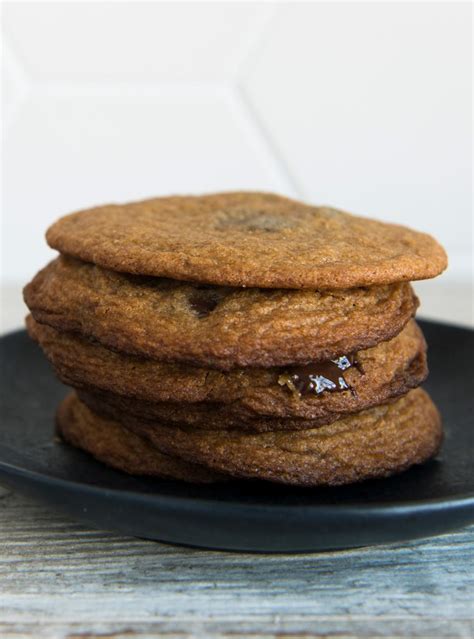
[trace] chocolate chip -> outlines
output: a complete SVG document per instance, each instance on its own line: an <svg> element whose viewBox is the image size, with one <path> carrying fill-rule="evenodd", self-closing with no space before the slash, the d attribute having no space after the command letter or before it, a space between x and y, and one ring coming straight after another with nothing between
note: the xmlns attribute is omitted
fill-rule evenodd
<svg viewBox="0 0 474 639"><path fill-rule="evenodd" d="M234 228L240 228L244 230L251 231L277 232L294 226L294 221L290 221L286 216L275 215L264 211L250 211L243 209L235 209L227 213L218 224L217 228L221 229Z"/></svg>
<svg viewBox="0 0 474 639"><path fill-rule="evenodd" d="M202 287L194 290L189 297L189 304L191 308L199 318L203 318L209 316L223 299L228 295L229 291L226 288Z"/></svg>

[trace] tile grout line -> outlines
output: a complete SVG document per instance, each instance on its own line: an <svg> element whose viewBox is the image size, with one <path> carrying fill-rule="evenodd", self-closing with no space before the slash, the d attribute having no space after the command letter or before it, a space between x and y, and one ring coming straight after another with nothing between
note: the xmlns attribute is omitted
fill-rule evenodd
<svg viewBox="0 0 474 639"><path fill-rule="evenodd" d="M263 123L256 110L245 89L239 82L233 85L233 100L235 109L240 111L241 119L244 124L252 134L259 145L260 149L265 149L267 157L271 166L271 171L277 178L277 182L285 186L284 190L289 196L305 198L304 190L299 182L289 167L270 133Z"/></svg>
<svg viewBox="0 0 474 639"><path fill-rule="evenodd" d="M265 42L265 38L279 8L272 4L259 18L251 33L248 37L240 60L236 65L235 78L232 84L234 105L240 112L242 122L252 134L258 143L260 152L264 149L268 160L271 165L270 169L279 184L285 185L285 192L295 197L305 197L304 189L289 167L277 144L260 117L245 86L245 77L250 70L251 65L255 63Z"/></svg>

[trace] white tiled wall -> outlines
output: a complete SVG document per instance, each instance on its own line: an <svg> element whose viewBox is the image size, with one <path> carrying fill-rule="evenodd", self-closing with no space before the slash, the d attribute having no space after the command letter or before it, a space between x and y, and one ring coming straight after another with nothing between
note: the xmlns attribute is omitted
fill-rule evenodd
<svg viewBox="0 0 474 639"><path fill-rule="evenodd" d="M406 223L436 235L448 249L451 263L448 273L423 289L432 301L427 314L467 321L472 307L468 284L472 273L471 156L471 7L469 3L338 3L176 3L155 2L23 3L3 4L3 168L3 287L11 309L9 324L16 323L24 310L15 303L19 288L51 255L43 240L44 229L61 214L89 205L171 193L237 189L273 190L317 203L329 203L361 214ZM453 297L448 304L442 290Z"/></svg>

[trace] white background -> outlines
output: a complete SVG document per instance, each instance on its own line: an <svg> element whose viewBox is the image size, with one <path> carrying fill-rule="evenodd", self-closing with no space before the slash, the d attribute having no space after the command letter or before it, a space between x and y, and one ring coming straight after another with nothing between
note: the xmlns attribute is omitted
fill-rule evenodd
<svg viewBox="0 0 474 639"><path fill-rule="evenodd" d="M44 243L44 229L60 215L96 204L173 193L195 193L233 189L270 190L381 219L405 223L435 235L449 251L450 269L440 279L419 286L425 315L463 322L472 321L471 7L469 3L166 3L34 3L3 4L3 114L2 305L4 330L21 323L24 310L19 300L21 287L53 254Z"/></svg>

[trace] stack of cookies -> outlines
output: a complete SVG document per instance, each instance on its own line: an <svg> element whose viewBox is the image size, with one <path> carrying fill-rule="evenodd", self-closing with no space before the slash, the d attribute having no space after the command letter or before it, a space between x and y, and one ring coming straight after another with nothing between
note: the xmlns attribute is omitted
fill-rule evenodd
<svg viewBox="0 0 474 639"><path fill-rule="evenodd" d="M437 276L446 266L446 253L430 236L401 227L358 217L326 207L315 207L274 195L259 193L227 193L196 197L169 197L122 205L104 206L63 217L47 231L47 242L61 254L34 277L23 292L31 314L27 319L28 332L41 346L61 380L75 389L57 409L57 429L64 440L91 453L99 460L127 473L202 482L239 478L254 478L297 485L337 485L390 475L435 456L442 438L439 414L428 395L418 387L427 376L426 343L413 318L419 303L408 281Z"/></svg>

